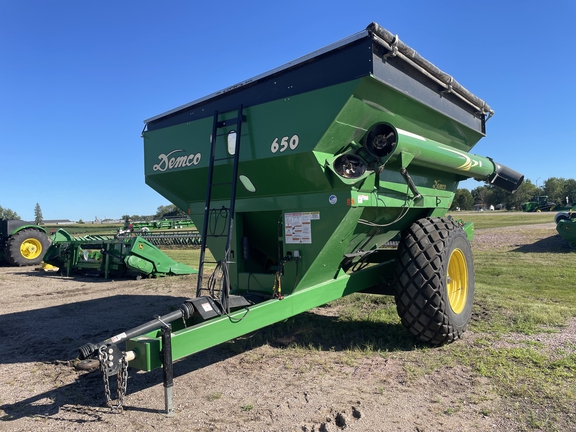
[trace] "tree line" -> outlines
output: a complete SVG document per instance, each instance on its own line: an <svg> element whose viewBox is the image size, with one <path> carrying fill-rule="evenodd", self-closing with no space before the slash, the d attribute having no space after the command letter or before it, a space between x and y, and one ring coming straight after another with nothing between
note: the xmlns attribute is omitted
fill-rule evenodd
<svg viewBox="0 0 576 432"><path fill-rule="evenodd" d="M0 219L21 220L20 216L14 211L8 208L4 208L0 205ZM37 202L34 211L35 216L34 225L41 225L43 222L43 217L41 207Z"/></svg>
<svg viewBox="0 0 576 432"><path fill-rule="evenodd" d="M166 218L180 218L184 219L189 218L187 214L179 208L173 204L170 204L165 206L162 205L158 207L156 213L153 215L146 216L138 215L123 215L122 218L124 220L132 219L134 221L145 221L160 220Z"/></svg>
<svg viewBox="0 0 576 432"><path fill-rule="evenodd" d="M173 204L171 204L164 206L162 205L158 207L156 213L153 215L141 216L143 215L123 215L121 219L125 220L131 219L134 221L145 221L160 220L164 218L180 218L184 219L189 217L187 214ZM21 218L17 213L11 209L0 206L0 219L20 220ZM33 223L36 225L42 225L44 221L40 205L37 203L34 210L35 218ZM78 223L84 223L81 219Z"/></svg>
<svg viewBox="0 0 576 432"><path fill-rule="evenodd" d="M571 178L570 179L551 177L544 181L542 186L537 186L528 179L526 179L514 194L490 185L479 186L471 191L467 189L457 189L451 208L451 210L473 210L475 206L486 208L494 207L511 210L520 210L522 203L527 202L537 196L548 196L548 201L563 205L574 205L576 202L576 180Z"/></svg>

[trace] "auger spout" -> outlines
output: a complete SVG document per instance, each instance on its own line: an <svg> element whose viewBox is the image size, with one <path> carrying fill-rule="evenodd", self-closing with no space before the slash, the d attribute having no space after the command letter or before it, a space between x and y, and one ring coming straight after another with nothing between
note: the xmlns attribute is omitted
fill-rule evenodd
<svg viewBox="0 0 576 432"><path fill-rule="evenodd" d="M355 177L350 171L342 167L343 161L355 161L353 171L359 179L364 176L374 164L371 158L376 158L379 171L389 169L407 169L411 166L416 165L427 169L460 175L465 178L472 178L492 184L509 192L514 193L521 184L524 178L522 174L494 161L490 158L477 155L435 141L418 134L399 129L388 123L378 123L371 127L366 134L360 141L363 146L339 155L334 161L333 168L336 173L346 179L350 179Z"/></svg>

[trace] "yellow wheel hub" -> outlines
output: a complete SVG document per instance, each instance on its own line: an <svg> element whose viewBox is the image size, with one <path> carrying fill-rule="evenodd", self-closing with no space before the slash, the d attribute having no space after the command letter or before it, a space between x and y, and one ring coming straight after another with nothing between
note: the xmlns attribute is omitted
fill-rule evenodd
<svg viewBox="0 0 576 432"><path fill-rule="evenodd" d="M468 290L468 271L466 258L462 250L456 248L452 253L449 260L447 278L447 291L450 305L454 313L458 314L462 312L466 305Z"/></svg>
<svg viewBox="0 0 576 432"><path fill-rule="evenodd" d="M42 245L39 240L32 238L24 240L20 246L20 251L21 255L27 259L32 260L38 257L42 252Z"/></svg>

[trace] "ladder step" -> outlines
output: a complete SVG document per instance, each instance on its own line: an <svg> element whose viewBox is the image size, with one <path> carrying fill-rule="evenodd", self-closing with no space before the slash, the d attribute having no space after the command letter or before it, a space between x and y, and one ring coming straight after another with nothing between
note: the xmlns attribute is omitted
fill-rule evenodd
<svg viewBox="0 0 576 432"><path fill-rule="evenodd" d="M211 139L210 156L208 171L208 180L205 205L204 210L204 220L201 247L198 279L197 280L197 296L200 296L203 291L212 291L211 295L215 296L216 292L220 294L222 304L228 313L230 312L230 282L227 269L230 262L230 249L234 217L236 194L236 189L238 181L238 171L240 147L240 141L242 134L242 123L246 122L246 117L243 113L243 105L239 105L236 118L224 120L219 120L220 113L216 110L213 118ZM218 264L218 262L210 262L205 260L206 240L209 237L226 237L225 258L222 264L225 268L220 282L221 286L219 290L214 287L207 288L203 283L203 269L205 263ZM229 208L225 209L229 212L226 217L227 230L218 235L208 233L208 228L213 211L223 210L210 208L213 186L231 185L230 203ZM215 157L217 137L225 134L218 134L218 129L232 125L237 125L236 131L234 155L223 157ZM233 160L233 169L231 175L231 181L219 182L214 182L213 178L215 163L219 161L230 161ZM222 214L216 214L215 217L220 217Z"/></svg>
<svg viewBox="0 0 576 432"><path fill-rule="evenodd" d="M236 117L236 118L220 121L217 122L217 128L220 128L232 125L237 124L239 123L240 117ZM247 116L243 115L241 117L241 121L246 123L246 117Z"/></svg>

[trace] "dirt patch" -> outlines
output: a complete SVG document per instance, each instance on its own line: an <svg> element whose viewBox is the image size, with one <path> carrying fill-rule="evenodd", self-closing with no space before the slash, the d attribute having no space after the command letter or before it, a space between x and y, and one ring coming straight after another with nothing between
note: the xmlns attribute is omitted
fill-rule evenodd
<svg viewBox="0 0 576 432"><path fill-rule="evenodd" d="M489 229L479 229L475 231L474 241L472 243L474 251L496 250L503 251L532 252L541 253L547 252L564 253L574 252L563 239L557 234L554 223L539 224L512 226Z"/></svg>
<svg viewBox="0 0 576 432"><path fill-rule="evenodd" d="M488 381L462 366L445 366L419 378L409 377L407 363L414 361L409 349L392 348L388 354L364 354L343 349L296 349L288 347L295 336L287 333L272 344L262 343L248 350L237 349L233 341L174 363L176 416L164 416L164 394L161 370L146 373L130 370L124 412L114 413L104 405L103 379L98 372L80 372L71 367L69 361L75 358L78 347L87 342L97 342L178 307L195 289L195 276L144 280L107 281L91 278L69 278L24 268L0 267L0 300L3 308L0 317L0 380L0 425L2 430L18 431L107 430L270 431L440 431L517 430L521 427L514 420L514 408L495 394ZM555 235L548 225L529 229L477 230L474 248L496 247L512 250L533 245ZM559 335L542 334L536 337L554 347L574 340L575 321ZM310 313L329 317L334 315L335 308L317 308ZM468 331L457 344L473 344L476 335Z"/></svg>

